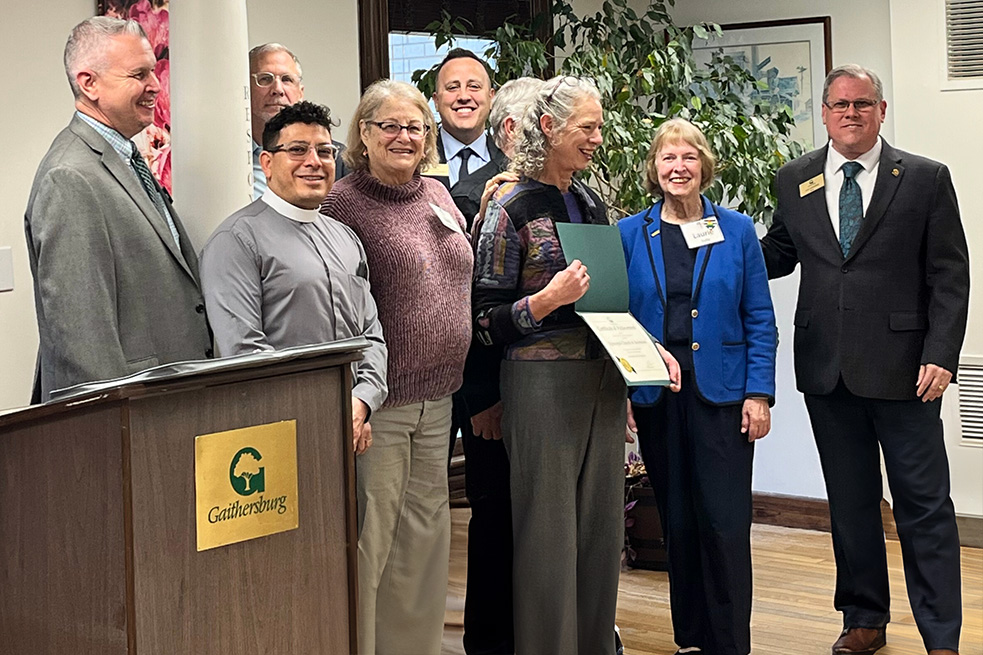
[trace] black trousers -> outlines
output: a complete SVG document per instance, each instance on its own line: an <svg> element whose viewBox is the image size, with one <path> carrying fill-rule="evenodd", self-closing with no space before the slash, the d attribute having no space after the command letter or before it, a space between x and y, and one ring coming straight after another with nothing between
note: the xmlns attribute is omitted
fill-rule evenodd
<svg viewBox="0 0 983 655"><path fill-rule="evenodd" d="M467 655L511 655L514 651L512 589L512 523L509 460L502 440L487 440L474 434L470 422L470 412L460 391L453 399L452 441L460 429L465 455L465 489L472 513L468 528L467 589L464 618L464 648Z"/></svg>
<svg viewBox="0 0 983 655"><path fill-rule="evenodd" d="M642 455L659 504L667 544L671 610L675 642L680 647L700 647L705 655L747 655L750 651L750 622L752 591L750 531L752 517L751 486L753 446L740 431L742 406L712 406L699 398L689 371L683 372L682 389L677 395L666 390L658 403L651 407L633 406Z"/></svg>
<svg viewBox="0 0 983 655"><path fill-rule="evenodd" d="M950 496L949 470L940 415L941 402L897 401L862 398L852 394L841 380L832 394L805 396L821 461L830 507L833 546L837 567L834 607L843 613L845 627L883 627L890 621L888 573L880 504L883 493L878 449L882 450L894 504L893 510L901 545L907 590L913 614L927 649L958 649L961 620L960 554L954 509Z"/></svg>

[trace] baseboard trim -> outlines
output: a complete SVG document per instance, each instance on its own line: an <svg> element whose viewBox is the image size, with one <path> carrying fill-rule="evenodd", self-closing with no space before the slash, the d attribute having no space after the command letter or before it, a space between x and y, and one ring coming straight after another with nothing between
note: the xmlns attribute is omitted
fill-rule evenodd
<svg viewBox="0 0 983 655"><path fill-rule="evenodd" d="M753 519L755 523L801 529L830 532L831 528L827 500L779 494L753 493Z"/></svg>
<svg viewBox="0 0 983 655"><path fill-rule="evenodd" d="M755 493L753 497L753 521L757 523L802 529L831 532L828 502L824 499L820 499L777 494ZM897 533L892 511L887 501L882 499L881 510L885 534L888 538L897 539Z"/></svg>
<svg viewBox="0 0 983 655"><path fill-rule="evenodd" d="M753 521L756 523L801 529L829 532L831 528L827 500L777 494L753 493ZM966 547L983 548L983 517L957 515L956 519L959 532L961 545ZM894 521L892 509L886 500L881 500L882 520L886 537L890 539L898 540L896 525Z"/></svg>
<svg viewBox="0 0 983 655"><path fill-rule="evenodd" d="M977 548L983 548L983 517L973 516L963 516L957 515L956 519L960 537L960 542L962 546Z"/></svg>

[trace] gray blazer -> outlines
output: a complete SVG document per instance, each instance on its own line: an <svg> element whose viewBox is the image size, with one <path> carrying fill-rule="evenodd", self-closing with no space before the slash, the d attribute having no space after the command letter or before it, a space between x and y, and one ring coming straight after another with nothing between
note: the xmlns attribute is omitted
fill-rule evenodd
<svg viewBox="0 0 983 655"><path fill-rule="evenodd" d="M135 174L109 143L76 115L68 126L56 137L36 173L25 216L25 229L34 286L40 344L32 402L46 402L53 390L85 382L116 378L161 364L211 357L211 343L198 276L197 261L190 239L164 193L182 242L179 250L164 218L159 214Z"/></svg>

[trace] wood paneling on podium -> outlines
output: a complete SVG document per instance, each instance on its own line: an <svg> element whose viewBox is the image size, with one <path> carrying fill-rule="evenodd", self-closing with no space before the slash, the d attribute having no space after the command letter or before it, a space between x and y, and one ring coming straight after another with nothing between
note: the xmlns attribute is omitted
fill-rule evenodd
<svg viewBox="0 0 983 655"><path fill-rule="evenodd" d="M271 654L316 655L355 652L356 526L350 404L351 362L360 356L349 351L240 370L220 371L173 380L130 385L80 401L66 401L0 417L0 651L7 655L82 655ZM299 529L200 552L196 550L195 495L195 436L291 419L297 422Z"/></svg>

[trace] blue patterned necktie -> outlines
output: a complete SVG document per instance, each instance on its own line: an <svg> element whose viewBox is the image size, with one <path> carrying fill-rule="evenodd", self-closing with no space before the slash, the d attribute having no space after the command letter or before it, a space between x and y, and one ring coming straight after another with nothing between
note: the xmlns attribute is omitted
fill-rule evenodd
<svg viewBox="0 0 983 655"><path fill-rule="evenodd" d="M839 241L844 258L848 256L853 242L859 231L863 218L863 204L861 190L855 178L858 172L864 168L857 162L846 162L842 167L844 179L839 196Z"/></svg>

